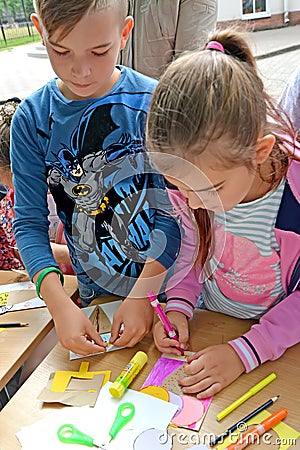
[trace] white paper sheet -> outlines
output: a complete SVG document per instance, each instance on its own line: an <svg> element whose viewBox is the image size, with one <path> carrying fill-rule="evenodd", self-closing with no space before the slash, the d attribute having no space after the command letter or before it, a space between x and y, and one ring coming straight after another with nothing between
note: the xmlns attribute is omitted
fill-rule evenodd
<svg viewBox="0 0 300 450"><path fill-rule="evenodd" d="M162 434L166 429L177 409L175 405L145 394L129 389L125 393L121 399L115 399L109 394L110 381L101 390L94 408L84 407L78 408L74 407L66 408L50 413L43 419L32 425L23 428L16 434L24 450L76 450L83 449L83 445L71 444L64 444L59 441L56 433L58 428L65 423L70 423L83 432L94 438L95 442L99 444L105 443L107 450L133 450L134 441L139 434L148 429L153 428L162 430ZM120 431L112 442L108 444L109 437L108 433L114 420L119 405L124 402L132 402L135 406L135 417Z"/></svg>

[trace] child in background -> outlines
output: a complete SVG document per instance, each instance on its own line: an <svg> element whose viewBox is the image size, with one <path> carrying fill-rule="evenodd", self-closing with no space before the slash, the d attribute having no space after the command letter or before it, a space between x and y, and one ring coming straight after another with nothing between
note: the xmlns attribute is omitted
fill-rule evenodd
<svg viewBox="0 0 300 450"><path fill-rule="evenodd" d="M7 100L4 104L0 106L0 180L1 184L0 217L1 221L0 232L0 268L3 270L20 269L24 269L19 253L16 249L16 244L13 231L14 209L14 188L12 180L12 175L10 165L10 129L13 116L21 100L16 97ZM65 270L66 267L69 274L70 272L70 259L67 246L52 242L51 247L56 261L62 265ZM47 198L49 206L52 197L49 193Z"/></svg>
<svg viewBox="0 0 300 450"><path fill-rule="evenodd" d="M300 69L294 72L294 73L284 89L279 101L280 106L284 109L291 119L297 131L298 135L300 135Z"/></svg>
<svg viewBox="0 0 300 450"><path fill-rule="evenodd" d="M148 145L156 165L169 181L175 185L186 199L190 209L194 211L199 230L200 243L198 264L192 268L188 276L166 291L168 298L166 312L171 322L177 330L179 344L186 349L188 340L188 319L191 319L202 287L203 308L241 318L261 319L248 332L227 343L211 346L196 353L185 369L186 377L180 381L186 394L197 393L198 399L214 395L245 372L249 372L266 361L278 359L286 349L300 342L300 293L299 289L300 227L300 168L299 147L289 121L283 112L277 108L265 91L257 72L255 60L241 34L233 30L225 30L214 33L203 51L191 53L181 57L170 65L160 80L152 98L147 124ZM178 342L168 338L159 322L154 329L154 338L159 351L180 354L174 347ZM177 260L174 277L181 263ZM199 278L199 263L203 270Z"/></svg>
<svg viewBox="0 0 300 450"><path fill-rule="evenodd" d="M0 106L0 180L1 184L0 203L0 270L23 269L25 268L19 258L18 252L16 252L14 248L16 244L12 227L14 215L13 207L14 203L14 198L10 167L9 146L10 136L10 126L13 115L20 101L18 98L8 99L3 105Z"/></svg>
<svg viewBox="0 0 300 450"><path fill-rule="evenodd" d="M176 258L180 241L180 232L177 222L168 214L170 205L162 177L156 173L149 173L143 145L146 117L155 81L128 68L115 66L119 51L124 47L133 25L133 17L127 16L128 0L91 0L85 1L35 0L36 14L32 15L32 19L44 42L53 68L58 76L22 102L13 120L12 133L12 165L16 190L16 218L14 224L15 235L22 258L31 277L37 285L37 291L44 299L54 320L59 339L66 348L84 355L105 350L105 346L92 324L81 310L75 306L61 285L61 275L55 262L49 245L46 194L49 187L57 206L57 212L63 224L73 266L78 279L80 297L84 305L105 292L126 297L113 319L111 341L120 346L133 346L152 329L153 312L146 293L150 288L158 292L168 269Z"/></svg>

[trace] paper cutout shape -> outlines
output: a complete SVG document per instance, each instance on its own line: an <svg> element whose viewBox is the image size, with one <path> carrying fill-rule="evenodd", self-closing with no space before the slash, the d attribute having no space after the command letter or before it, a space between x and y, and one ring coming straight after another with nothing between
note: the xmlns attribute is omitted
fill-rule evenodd
<svg viewBox="0 0 300 450"><path fill-rule="evenodd" d="M104 374L95 374L92 379L77 379L71 378L69 383L64 392L55 392L51 390L51 386L55 373L50 374L50 375L47 387L43 389L38 398L40 400L47 403L52 403L56 402L70 406L83 406L87 405L93 407L95 404L104 380L105 376Z"/></svg>
<svg viewBox="0 0 300 450"><path fill-rule="evenodd" d="M290 446L295 444L296 439L298 439L300 435L300 432L299 432L285 423L281 422L272 428L276 433L280 441L280 445L278 441L275 447L272 443L274 444L271 439L268 443L268 447L269 446L276 449L279 448L279 450L287 450ZM263 411L257 415L253 418L246 422L248 426L257 424L261 422L271 415L268 411ZM235 435L237 439L233 439L233 436L228 436L222 443L217 446L217 450L221 450L227 447L229 444L238 439L239 433L237 429L234 433L234 437ZM288 421L288 415L286 419Z"/></svg>
<svg viewBox="0 0 300 450"><path fill-rule="evenodd" d="M172 440L170 436L165 433L161 430L152 428L143 431L135 440L133 444L133 450L172 450Z"/></svg>
<svg viewBox="0 0 300 450"><path fill-rule="evenodd" d="M151 385L161 386L176 394L180 395L182 392L181 387L178 383L178 379L179 379L187 375L182 371L187 360L193 353L186 351L184 356L172 358L173 355L168 355L162 354L153 367L148 377L141 388ZM195 423L188 423L184 424L181 419L180 426L186 428L197 431L199 430L203 421L212 399L212 397L209 397L200 401L196 397L188 396L195 400L190 404L195 407L194 416L196 416ZM176 413L170 424L172 425L173 420L178 420L179 413ZM180 417L186 417L187 422L191 418L183 415ZM197 409L194 402L200 402ZM172 402L172 397L170 395L169 402ZM184 408L184 395L182 398ZM201 409L203 415L199 414ZM177 398L175 404L178 404Z"/></svg>
<svg viewBox="0 0 300 450"><path fill-rule="evenodd" d="M205 408L202 402L196 398L191 396L183 395L182 398L183 402L183 406L181 410L178 414L172 418L172 424L180 427L182 426L191 425L196 423L201 420L205 412Z"/></svg>
<svg viewBox="0 0 300 450"><path fill-rule="evenodd" d="M55 372L51 386L51 391L56 392L64 392L66 389L72 377L82 379L93 379L95 374L102 374L105 376L103 385L108 381L110 377L111 371L88 372L89 362L82 362L78 372L72 371L57 371Z"/></svg>
<svg viewBox="0 0 300 450"><path fill-rule="evenodd" d="M169 393L169 402L178 406L178 408L177 412L174 417L182 410L183 405L183 401L182 396L172 393L174 392L168 391Z"/></svg>
<svg viewBox="0 0 300 450"><path fill-rule="evenodd" d="M168 390L167 390L164 388L159 386L155 386L151 385L152 386L148 386L141 389L140 392L147 394L160 399L168 402L170 397L169 394Z"/></svg>
<svg viewBox="0 0 300 450"><path fill-rule="evenodd" d="M99 333L103 341L108 343L108 346L106 348L106 352L97 352L84 356L70 351L70 360L89 357L89 356L102 355L108 352L122 349L123 347L118 347L113 345L109 343L111 332L110 334L114 314L122 302L123 301L111 301L113 302L106 303L99 305L83 308L82 310L92 322L95 326L100 332Z"/></svg>

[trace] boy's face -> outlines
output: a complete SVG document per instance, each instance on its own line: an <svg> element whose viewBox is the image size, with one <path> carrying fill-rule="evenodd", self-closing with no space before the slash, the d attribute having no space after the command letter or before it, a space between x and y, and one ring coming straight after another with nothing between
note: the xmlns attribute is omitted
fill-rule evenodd
<svg viewBox="0 0 300 450"><path fill-rule="evenodd" d="M104 11L91 13L82 18L68 35L60 41L58 29L49 39L44 31L41 29L36 17L31 18L39 30L45 44L53 70L59 78L59 87L65 97L72 100L83 99L98 97L109 91L119 78L120 72L115 67L119 51L124 48L133 25L133 18L127 17L122 28L119 16L114 9Z"/></svg>

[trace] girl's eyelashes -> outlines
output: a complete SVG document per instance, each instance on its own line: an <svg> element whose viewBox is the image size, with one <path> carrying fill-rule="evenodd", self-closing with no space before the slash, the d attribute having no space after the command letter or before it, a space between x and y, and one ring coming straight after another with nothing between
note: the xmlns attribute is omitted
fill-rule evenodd
<svg viewBox="0 0 300 450"><path fill-rule="evenodd" d="M56 55L61 56L67 56L69 53L69 51L65 51L61 52L56 50L57 49L52 48L53 51Z"/></svg>

